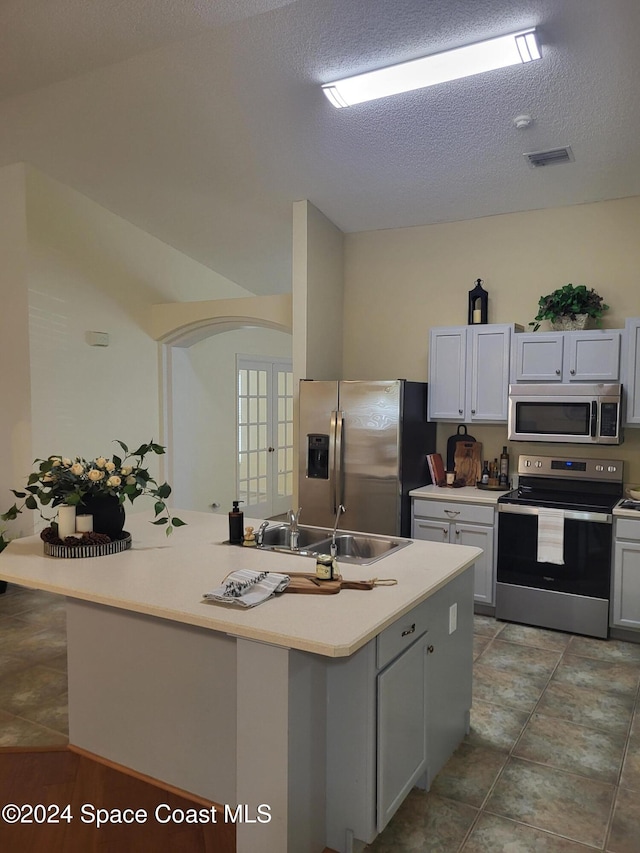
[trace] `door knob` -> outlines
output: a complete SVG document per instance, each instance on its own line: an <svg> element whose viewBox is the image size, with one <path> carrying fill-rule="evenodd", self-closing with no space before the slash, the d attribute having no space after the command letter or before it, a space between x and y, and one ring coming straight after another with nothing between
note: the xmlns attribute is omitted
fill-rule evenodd
<svg viewBox="0 0 640 853"><path fill-rule="evenodd" d="M275 448L271 446L268 447L268 452L271 453L275 451Z"/></svg>

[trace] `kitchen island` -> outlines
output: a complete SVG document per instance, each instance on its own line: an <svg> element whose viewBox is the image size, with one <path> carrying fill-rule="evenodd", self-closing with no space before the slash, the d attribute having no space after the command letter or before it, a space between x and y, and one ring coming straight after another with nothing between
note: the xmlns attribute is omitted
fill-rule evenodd
<svg viewBox="0 0 640 853"><path fill-rule="evenodd" d="M126 525L134 540L131 551L94 559L45 558L38 536L13 541L0 557L0 579L67 596L70 744L218 804L236 821L238 853L320 853L326 845L345 853L372 839L384 827L414 783L426 786L466 732L471 698L473 563L482 553L476 548L418 541L370 566L339 565L348 579L397 578L398 585L326 596L284 594L250 610L203 602L203 596L237 568L282 572L313 571L309 558L223 544L227 534L227 517L180 511L188 525L166 538L162 529L150 525L148 514L129 514Z"/></svg>

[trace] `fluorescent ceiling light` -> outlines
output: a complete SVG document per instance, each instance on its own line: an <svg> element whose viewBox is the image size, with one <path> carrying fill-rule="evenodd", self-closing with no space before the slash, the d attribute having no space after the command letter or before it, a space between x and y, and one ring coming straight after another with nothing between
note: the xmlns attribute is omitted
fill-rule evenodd
<svg viewBox="0 0 640 853"><path fill-rule="evenodd" d="M334 106L340 108L383 97L434 85L500 68L541 59L541 53L536 36L535 27L441 53L428 56L329 83L323 84L325 94Z"/></svg>

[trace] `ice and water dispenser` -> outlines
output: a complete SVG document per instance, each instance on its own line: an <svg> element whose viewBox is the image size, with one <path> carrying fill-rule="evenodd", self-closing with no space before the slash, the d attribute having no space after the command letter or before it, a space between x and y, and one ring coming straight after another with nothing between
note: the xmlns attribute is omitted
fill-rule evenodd
<svg viewBox="0 0 640 853"><path fill-rule="evenodd" d="M307 474L308 478L329 480L329 434L307 434Z"/></svg>

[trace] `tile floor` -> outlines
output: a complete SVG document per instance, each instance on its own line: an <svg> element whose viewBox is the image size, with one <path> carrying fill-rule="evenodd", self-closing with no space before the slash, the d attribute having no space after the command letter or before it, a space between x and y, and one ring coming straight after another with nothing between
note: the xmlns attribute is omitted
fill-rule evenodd
<svg viewBox="0 0 640 853"><path fill-rule="evenodd" d="M611 640L603 641L499 622L489 617L475 616L474 643L474 692L470 733L435 780L429 793L414 789L387 828L368 849L371 853L583 853L596 850L612 853L640 853L640 645Z"/></svg>
<svg viewBox="0 0 640 853"><path fill-rule="evenodd" d="M640 853L640 645L591 639L498 622L488 617L476 616L474 644L474 696L470 733L436 779L429 793L414 789L392 821L369 849L370 853L585 853L596 850L612 853ZM35 746L67 742L66 645L63 598L12 586L0 599L0 746Z"/></svg>

